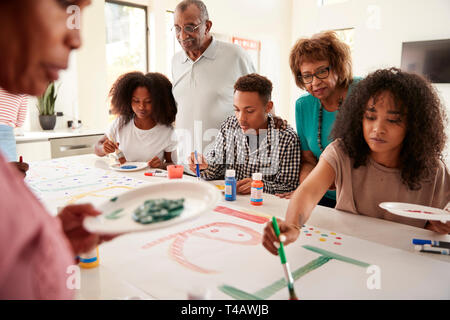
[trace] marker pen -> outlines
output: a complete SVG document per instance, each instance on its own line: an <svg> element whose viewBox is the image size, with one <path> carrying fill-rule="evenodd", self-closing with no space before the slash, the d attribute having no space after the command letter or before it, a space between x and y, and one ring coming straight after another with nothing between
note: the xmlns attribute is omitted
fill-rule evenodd
<svg viewBox="0 0 450 320"><path fill-rule="evenodd" d="M441 248L433 247L430 245L416 245L415 248L415 250L422 252L429 253L441 254L446 255L450 255L450 249L445 249Z"/></svg>
<svg viewBox="0 0 450 320"><path fill-rule="evenodd" d="M450 249L450 244L449 242L439 241L428 240L418 239L412 239L412 244L417 245L430 245L434 247L445 248Z"/></svg>
<svg viewBox="0 0 450 320"><path fill-rule="evenodd" d="M162 177L167 177L167 172L144 172L145 176L149 176Z"/></svg>

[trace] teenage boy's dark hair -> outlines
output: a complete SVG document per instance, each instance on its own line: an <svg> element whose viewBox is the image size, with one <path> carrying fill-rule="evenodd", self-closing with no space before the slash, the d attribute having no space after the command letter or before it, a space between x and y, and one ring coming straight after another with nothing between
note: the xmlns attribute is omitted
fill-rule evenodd
<svg viewBox="0 0 450 320"><path fill-rule="evenodd" d="M254 73L240 77L234 85L234 92L238 91L245 92L258 92L259 96L263 102L265 104L271 100L272 84L270 80L263 76Z"/></svg>

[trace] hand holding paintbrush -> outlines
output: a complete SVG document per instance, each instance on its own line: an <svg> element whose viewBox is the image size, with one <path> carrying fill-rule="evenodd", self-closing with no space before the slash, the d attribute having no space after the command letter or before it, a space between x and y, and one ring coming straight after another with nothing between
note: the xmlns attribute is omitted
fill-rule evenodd
<svg viewBox="0 0 450 320"><path fill-rule="evenodd" d="M288 242L285 234L281 234L278 224L277 220L274 216L272 219L272 223L268 223L264 231L263 240L263 244L272 254L280 256L281 261L285 274L290 296L290 300L298 300L294 288L294 280L290 271L289 265L287 262L285 253L284 248L284 243L289 243L293 241L298 238L299 230L295 225L289 224L280 221L283 232L288 234L290 239Z"/></svg>
<svg viewBox="0 0 450 320"><path fill-rule="evenodd" d="M105 153L105 154L114 153L115 153L116 157L122 166L126 161L126 159L123 153L119 148L119 143L115 142L115 140L107 137L105 141L103 143L103 149Z"/></svg>
<svg viewBox="0 0 450 320"><path fill-rule="evenodd" d="M28 163L23 162L23 158L24 157L20 156L20 160L15 162L10 162L19 170L25 179L26 173L28 171L29 167Z"/></svg>
<svg viewBox="0 0 450 320"><path fill-rule="evenodd" d="M105 154L115 153L116 149L118 149L118 144L107 138L106 139L103 143L103 150Z"/></svg>
<svg viewBox="0 0 450 320"><path fill-rule="evenodd" d="M290 299L291 300L298 300L294 288L294 280L291 273L288 262L287 262L283 244L283 242L280 236L280 229L279 229L277 221L275 217L273 217L272 220L273 226L276 236L280 238L280 246L278 250L285 275L289 291Z"/></svg>

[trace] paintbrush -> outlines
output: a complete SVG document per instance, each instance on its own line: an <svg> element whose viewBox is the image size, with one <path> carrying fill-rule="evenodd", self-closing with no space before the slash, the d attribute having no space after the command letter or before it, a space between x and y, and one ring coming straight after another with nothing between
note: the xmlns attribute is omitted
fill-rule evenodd
<svg viewBox="0 0 450 320"><path fill-rule="evenodd" d="M290 297L289 300L298 300L294 288L294 280L290 271L289 265L286 259L286 257L283 244L280 240L280 247L278 248L278 252L280 257L281 263L282 263L286 279ZM272 217L272 222L275 233L277 237L278 239L280 235L280 233L279 227L275 217Z"/></svg>
<svg viewBox="0 0 450 320"><path fill-rule="evenodd" d="M126 163L126 159L124 154L118 147L115 152L117 158L120 164L121 165L125 163ZM116 144L115 140L108 137L106 137L110 140L115 144Z"/></svg>
<svg viewBox="0 0 450 320"><path fill-rule="evenodd" d="M195 149L195 154L196 168L196 172L197 180L200 180L200 173L198 160L197 156L197 152Z"/></svg>

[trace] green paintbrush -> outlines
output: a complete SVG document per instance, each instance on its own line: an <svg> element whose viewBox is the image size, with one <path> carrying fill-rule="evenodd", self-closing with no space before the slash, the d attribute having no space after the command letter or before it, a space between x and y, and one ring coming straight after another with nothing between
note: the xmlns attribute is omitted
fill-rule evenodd
<svg viewBox="0 0 450 320"><path fill-rule="evenodd" d="M278 251L284 271L288 286L290 298L289 300L298 300L294 288L294 280L290 271L289 265L286 259L283 243L280 240L280 246L278 250ZM272 222L275 233L278 239L279 235L280 237L280 232L279 227L277 221L275 217L272 217Z"/></svg>

